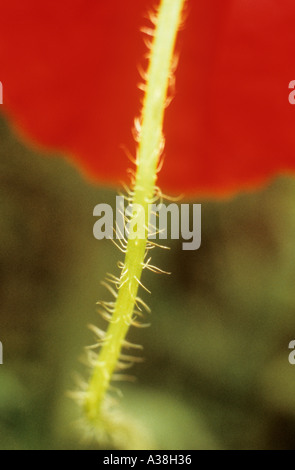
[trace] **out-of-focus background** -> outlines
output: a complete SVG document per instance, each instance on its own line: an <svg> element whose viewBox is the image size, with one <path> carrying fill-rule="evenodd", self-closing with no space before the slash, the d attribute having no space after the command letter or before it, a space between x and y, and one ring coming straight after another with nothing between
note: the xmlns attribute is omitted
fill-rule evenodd
<svg viewBox="0 0 295 470"><path fill-rule="evenodd" d="M295 447L295 367L288 363L288 343L295 338L295 180L284 177L275 180L262 190L219 202L202 200L192 201L202 203L202 247L197 251L181 251L181 241L168 242L171 250L154 250L154 264L173 273L169 276L145 273L144 281L153 294L142 294L152 309L150 329L130 330L129 339L144 345L144 363L135 366L132 371L138 380L133 384L119 384L124 394L119 402L126 415L138 421L149 437L130 441L129 448L144 448L152 445L157 449L291 449ZM93 207L100 202L114 204L116 192L91 185L64 159L38 155L19 142L2 118L0 130L1 147L0 152L0 277L0 339L3 345L3 363L0 367L0 449L62 449L105 448L105 444L84 440L76 425L80 410L66 393L75 387L75 373L86 373L79 359L85 346L93 343L93 335L86 327L90 323L105 327L96 310L96 301L108 297L100 282L107 272L117 273L116 263L122 256L109 240L98 241L93 238ZM110 449L117 444L108 443Z"/></svg>

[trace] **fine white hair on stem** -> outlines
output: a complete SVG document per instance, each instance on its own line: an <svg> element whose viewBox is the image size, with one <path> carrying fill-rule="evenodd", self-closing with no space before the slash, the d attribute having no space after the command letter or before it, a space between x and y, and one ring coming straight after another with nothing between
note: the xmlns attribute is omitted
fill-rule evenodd
<svg viewBox="0 0 295 470"><path fill-rule="evenodd" d="M99 330L93 330L96 337L95 346L87 350L88 363L92 368L88 384L83 393L83 407L89 422L103 425L107 423L106 412L114 402L107 399L111 381L122 380L129 380L129 376L117 372L127 369L140 359L121 352L122 348L129 349L141 349L140 346L129 343L126 338L130 325L143 328L150 325L142 322L145 312L151 311L138 294L141 289L150 292L140 279L144 268L158 274L166 272L151 263L150 251L156 247L168 248L150 240L148 236L150 227L147 218L150 209L149 203L163 201L163 196L156 184L157 175L162 166L165 143L163 135L163 125L165 108L175 92L174 74L176 63L173 59L176 38L181 14L185 0L160 0L158 9L148 12L148 18L153 26L144 26L142 36L147 48L146 56L149 60L147 71L138 67L143 81L144 97L140 116L134 120L133 135L137 147L135 157L125 149L128 157L137 168L130 171L131 189L125 187L124 203L134 204L132 212L127 215L123 207L119 209L119 214L123 222L122 226L116 223L114 234L118 240L111 238L112 242L124 255L124 262L118 262L119 275L107 274L106 281L102 282L112 297L112 301L101 301L97 303L102 317L109 323L106 335ZM140 204L144 209L145 219L138 222L136 208ZM134 235L134 228L139 222L145 236ZM99 354L94 350L99 347ZM157 233L162 232L154 227Z"/></svg>

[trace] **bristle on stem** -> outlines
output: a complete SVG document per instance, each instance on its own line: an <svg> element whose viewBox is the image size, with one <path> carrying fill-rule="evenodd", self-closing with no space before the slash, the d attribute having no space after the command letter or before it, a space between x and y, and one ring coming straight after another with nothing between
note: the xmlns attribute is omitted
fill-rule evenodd
<svg viewBox="0 0 295 470"><path fill-rule="evenodd" d="M112 240L125 256L124 263L120 262L121 275L117 277L109 274L104 285L114 298L114 302L99 302L100 313L109 324L106 334L96 327L90 327L96 336L96 344L101 346L98 355L92 349L88 349L88 358L92 369L88 384L83 390L83 405L86 418L92 425L99 425L106 420L106 400L111 381L124 378L131 380L131 378L115 372L127 368L136 360L132 356L122 355L121 349L142 349L137 345L133 345L125 339L130 326L148 326L138 322L137 317L142 315L142 307L149 312L149 308L138 296L139 287L149 291L141 282L141 274L145 268L157 273L165 272L150 264L150 258L146 261L148 252L158 245L148 239L148 219L143 226L145 237L127 237L121 238L118 243ZM157 175L162 163L161 157L164 149L163 124L164 114L174 87L174 73L176 65L174 50L178 30L181 20L185 0L161 0L158 11L148 14L153 26L143 28L143 36L148 48L149 65L147 72L141 71L141 75L144 82L142 87L145 92L141 116L135 120L134 135L138 147L134 161L137 166L136 173L132 172L132 188L127 190L127 200L144 208L145 214L148 214L150 202L161 198L161 193L156 185ZM134 208L131 216L124 219L127 225L135 216Z"/></svg>

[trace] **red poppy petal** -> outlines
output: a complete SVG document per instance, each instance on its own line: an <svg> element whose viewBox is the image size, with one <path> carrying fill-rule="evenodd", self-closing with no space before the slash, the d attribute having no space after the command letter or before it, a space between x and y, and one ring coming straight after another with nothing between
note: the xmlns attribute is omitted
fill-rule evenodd
<svg viewBox="0 0 295 470"><path fill-rule="evenodd" d="M295 108L288 101L288 84L295 76L293 53L295 44L294 22L295 18L295 4L293 0L222 0L188 0L189 14L178 45L181 52L177 76L176 97L167 114L165 125L166 144L166 159L158 181L164 190L197 194L218 195L254 186L275 174L295 170ZM110 2L95 0L64 0L60 2L29 0L0 0L0 76L4 89L4 109L21 131L46 148L60 151L70 156L99 181L116 183L126 177L126 169L131 165L121 147L124 143L133 153L135 148L131 133L134 116L139 114L140 93L135 86L140 81L137 69L146 50L138 28L147 21L142 16L154 4L149 0L114 0Z"/></svg>
<svg viewBox="0 0 295 470"><path fill-rule="evenodd" d="M295 171L295 108L288 102L288 84L295 76L294 48L295 44L295 2L291 0L225 0L221 2L202 0L191 4L192 8L183 37L183 53L178 72L178 95L167 121L171 135L167 140L167 160L166 177L177 186L177 179L181 177L180 190L186 184L186 191L197 191L204 194L220 194L255 186L274 174ZM184 166L177 176L177 167L172 156L182 154ZM188 78L188 63L195 64ZM186 129L189 140L182 139ZM183 128L176 133L179 124ZM176 116L181 117L176 124ZM190 114L184 111L189 108Z"/></svg>

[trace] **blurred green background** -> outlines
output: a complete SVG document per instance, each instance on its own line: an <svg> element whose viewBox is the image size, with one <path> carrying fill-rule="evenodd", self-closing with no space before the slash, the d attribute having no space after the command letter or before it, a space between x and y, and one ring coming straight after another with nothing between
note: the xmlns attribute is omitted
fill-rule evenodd
<svg viewBox="0 0 295 470"><path fill-rule="evenodd" d="M295 204L295 179L283 177L276 180L262 190L223 201L194 200L202 205L202 247L197 251L181 251L181 241L168 242L171 250L154 250L154 265L173 273L169 276L144 273L144 281L153 294L141 294L152 309L150 329L131 329L128 339L143 344L145 361L131 370L138 380L134 384L120 383L123 395L119 402L127 416L137 421L144 431L131 430L125 442L126 448L151 448L169 450L198 449L295 449L295 367L288 363L288 344L295 336ZM116 263L122 256L109 240L98 241L93 238L93 207L100 202L114 204L116 192L91 185L64 159L39 155L19 142L2 118L0 124L1 152L0 161L1 192L0 203L0 339L3 344L4 364L0 366L0 449L115 449L119 444L86 440L76 424L80 416L79 409L66 393L75 388L75 373L87 374L79 359L85 346L93 343L93 335L86 327L90 323L106 328L96 311L96 301L108 297L100 282L107 272L118 273Z"/></svg>

